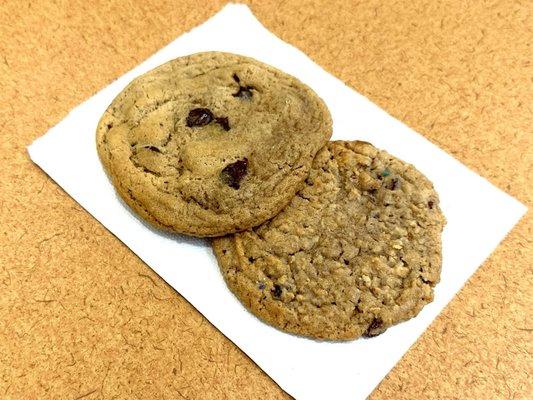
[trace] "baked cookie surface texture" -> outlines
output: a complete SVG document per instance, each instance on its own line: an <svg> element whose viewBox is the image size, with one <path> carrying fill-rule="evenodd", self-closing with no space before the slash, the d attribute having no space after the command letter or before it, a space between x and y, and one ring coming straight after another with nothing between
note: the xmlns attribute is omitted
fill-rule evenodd
<svg viewBox="0 0 533 400"><path fill-rule="evenodd" d="M324 146L331 135L331 117L324 103L312 90L292 76L253 59L228 53L208 52L175 59L135 79L115 99L103 115L97 127L97 147L100 158L119 195L141 217L157 227L170 231L197 236L219 236L253 227L276 215L292 198L302 186L317 151Z"/></svg>
<svg viewBox="0 0 533 400"><path fill-rule="evenodd" d="M439 200L431 182L412 166L365 142L350 142L338 141L329 143L318 153L304 187L281 213L266 223L253 229L213 240L213 247L224 277L230 289L251 312L271 325L288 332L320 339L336 340L378 335L392 325L416 316L423 307L433 299L433 288L439 280L441 265L441 233L446 222L439 208Z"/></svg>

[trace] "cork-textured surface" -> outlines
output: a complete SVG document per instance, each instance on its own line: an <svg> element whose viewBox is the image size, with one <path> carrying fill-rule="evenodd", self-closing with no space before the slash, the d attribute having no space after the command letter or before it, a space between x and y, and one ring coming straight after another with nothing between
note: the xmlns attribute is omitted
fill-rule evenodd
<svg viewBox="0 0 533 400"><path fill-rule="evenodd" d="M197 1L38 1L6 0L0 3L0 128L0 397L4 399L283 399L289 397L249 359L36 167L29 159L25 147L64 117L68 111L180 34L204 21L222 7L223 2L201 3ZM274 33L308 53L315 61L504 190L530 206L532 202L533 66L531 4L525 1L429 1L349 2L339 0L318 2L251 2L252 11ZM529 212L372 395L371 399L526 399L531 392L531 345L532 273L531 217Z"/></svg>

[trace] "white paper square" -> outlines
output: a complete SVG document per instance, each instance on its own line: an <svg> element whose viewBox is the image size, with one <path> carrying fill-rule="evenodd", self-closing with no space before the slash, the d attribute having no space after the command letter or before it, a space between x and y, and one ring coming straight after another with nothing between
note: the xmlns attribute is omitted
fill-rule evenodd
<svg viewBox="0 0 533 400"><path fill-rule="evenodd" d="M192 304L214 325L249 356L286 391L297 399L361 399L368 396L526 211L523 205L468 169L443 151L323 70L300 51L277 38L263 27L245 5L228 5L206 23L183 35L72 111L67 117L29 147L30 157L77 201ZM443 262L441 282L436 288L435 301L424 308L418 317L392 328L377 338L340 343L319 342L283 333L261 322L246 311L226 287L207 241L163 234L150 228L135 217L116 195L99 161L95 146L95 128L100 117L114 97L135 77L173 58L197 52L211 50L229 51L253 57L294 75L314 89L327 103L334 121L334 139L359 139L366 140L402 159L413 164L433 182L440 196L442 209L448 221L443 236Z"/></svg>

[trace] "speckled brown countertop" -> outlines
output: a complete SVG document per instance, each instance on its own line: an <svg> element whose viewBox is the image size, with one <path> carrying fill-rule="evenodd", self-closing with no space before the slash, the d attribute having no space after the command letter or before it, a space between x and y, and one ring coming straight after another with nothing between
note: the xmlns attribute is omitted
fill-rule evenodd
<svg viewBox="0 0 533 400"><path fill-rule="evenodd" d="M0 318L0 399L280 399L288 397L262 371L66 194L29 160L25 147L62 118L68 111L180 34L206 20L225 2L171 1L4 1L0 5L0 128ZM274 33L303 50L319 64L526 205L532 205L533 71L532 7L525 1L393 1L385 2L308 1L290 2L251 1L252 12ZM373 394L372 399L525 399L531 391L531 321L527 311L532 309L532 224L529 212Z"/></svg>

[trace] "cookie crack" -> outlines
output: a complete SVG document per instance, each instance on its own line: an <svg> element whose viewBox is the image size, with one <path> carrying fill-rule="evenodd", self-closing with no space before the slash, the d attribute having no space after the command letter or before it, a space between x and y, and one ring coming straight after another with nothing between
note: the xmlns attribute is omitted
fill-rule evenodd
<svg viewBox="0 0 533 400"><path fill-rule="evenodd" d="M143 165L138 163L133 157L135 156L135 154L131 154L129 158L132 163L135 167L143 172L154 176L159 178L163 176L162 174L156 171L153 171L149 169Z"/></svg>

